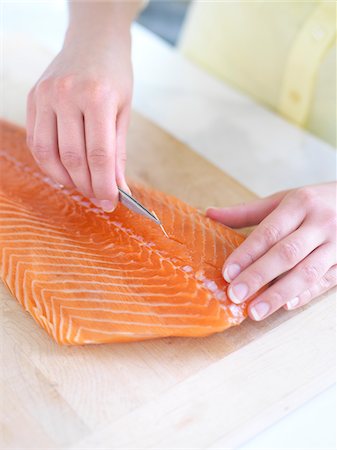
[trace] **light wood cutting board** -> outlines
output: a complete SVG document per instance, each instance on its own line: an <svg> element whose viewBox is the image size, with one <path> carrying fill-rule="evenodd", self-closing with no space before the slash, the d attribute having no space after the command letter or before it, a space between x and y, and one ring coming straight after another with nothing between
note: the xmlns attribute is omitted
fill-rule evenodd
<svg viewBox="0 0 337 450"><path fill-rule="evenodd" d="M29 316L1 284L0 297L1 363L1 417L0 440L3 448L91 448L129 449L134 448L223 448L238 445L333 383L335 363L334 353L335 309L334 293L329 294L297 312L280 311L260 324L247 320L240 326L210 337L199 339L170 338L138 343L67 347L58 346ZM252 199L254 195L235 181L142 117L134 113L128 143L130 177L175 195L202 209L209 205L228 205Z"/></svg>

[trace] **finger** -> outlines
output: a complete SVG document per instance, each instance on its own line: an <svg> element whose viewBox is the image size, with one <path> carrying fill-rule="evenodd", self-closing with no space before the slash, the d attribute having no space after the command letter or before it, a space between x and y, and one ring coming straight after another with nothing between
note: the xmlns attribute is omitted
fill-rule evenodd
<svg viewBox="0 0 337 450"><path fill-rule="evenodd" d="M85 130L87 159L89 167L93 192L95 198L101 200L100 205L107 211L113 211L117 205L118 199L118 192L115 173L115 163L116 159L115 152L115 147L116 111L109 107L100 105L99 107L92 106L85 111Z"/></svg>
<svg viewBox="0 0 337 450"><path fill-rule="evenodd" d="M243 270L259 258L278 242L298 228L305 218L305 209L300 207L297 203L296 198L290 197L287 201L285 200L261 222L259 226L255 229L239 247L233 251L224 264L223 275L226 281L230 282L236 278Z"/></svg>
<svg viewBox="0 0 337 450"><path fill-rule="evenodd" d="M240 273L230 285L228 289L229 298L234 302L238 304L250 297L267 284L294 267L315 249L324 242L324 235L311 226L305 224L297 230L276 244L266 253Z"/></svg>
<svg viewBox="0 0 337 450"><path fill-rule="evenodd" d="M253 201L249 203L223 208L219 208L211 207L206 210L206 214L209 218L213 219L233 228L238 228L256 225L275 209L286 194L286 192L281 192L268 197Z"/></svg>
<svg viewBox="0 0 337 450"><path fill-rule="evenodd" d="M32 150L33 146L34 138L34 130L35 126L36 110L34 97L34 93L32 90L27 97L26 118L26 142L29 149Z"/></svg>
<svg viewBox="0 0 337 450"><path fill-rule="evenodd" d="M77 189L87 197L93 197L90 175L86 157L83 117L82 114L79 110L68 111L58 111L57 120L58 142L59 152L61 161Z"/></svg>
<svg viewBox="0 0 337 450"><path fill-rule="evenodd" d="M127 131L129 123L129 108L125 108L118 116L117 120L116 137L116 181L118 186L131 195L131 192L129 188L125 178L126 155L126 139Z"/></svg>
<svg viewBox="0 0 337 450"><path fill-rule="evenodd" d="M32 153L36 161L44 172L52 179L59 184L74 187L73 183L67 172L61 163L58 152L57 131L57 122L55 113L49 108L37 108L34 132Z"/></svg>
<svg viewBox="0 0 337 450"><path fill-rule="evenodd" d="M288 302L292 302L304 291L311 288L320 281L332 265L335 258L332 244L324 244L317 249L308 256L299 264L293 269L279 279L270 287L251 302L248 307L248 311L251 318L255 320L261 320L273 313Z"/></svg>
<svg viewBox="0 0 337 450"><path fill-rule="evenodd" d="M299 308L310 302L312 300L322 294L326 292L335 286L337 282L337 265L333 265L327 272L315 285L310 288L305 290L298 296L288 301L283 307L287 310L291 310Z"/></svg>

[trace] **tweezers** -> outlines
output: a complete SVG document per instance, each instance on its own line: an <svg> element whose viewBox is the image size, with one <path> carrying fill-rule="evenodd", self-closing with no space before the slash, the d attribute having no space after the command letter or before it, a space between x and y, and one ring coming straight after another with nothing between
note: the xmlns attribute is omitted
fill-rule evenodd
<svg viewBox="0 0 337 450"><path fill-rule="evenodd" d="M150 211L138 201L133 197L120 188L118 188L119 192L119 201L126 207L130 210L147 218L151 220L160 226L166 236L167 236L167 234L161 222L158 218L155 213Z"/></svg>

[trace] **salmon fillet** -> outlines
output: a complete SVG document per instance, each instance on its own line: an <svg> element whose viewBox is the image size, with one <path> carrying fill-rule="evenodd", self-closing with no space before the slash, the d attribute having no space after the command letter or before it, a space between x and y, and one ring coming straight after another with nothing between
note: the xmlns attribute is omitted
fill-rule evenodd
<svg viewBox="0 0 337 450"><path fill-rule="evenodd" d="M102 343L140 340L172 336L199 337L222 331L243 321L247 315L246 304L236 305L230 302L226 294L227 284L220 273L226 257L245 239L240 234L207 218L195 209L176 198L146 187L130 183L133 195L149 209L154 210L162 222L169 238L165 236L159 226L119 205L115 212L109 214L98 209L76 191L60 188L41 172L26 147L24 130L2 120L1 125L0 167L1 173L0 200L0 225L1 277L13 295L32 316L59 344L73 344Z"/></svg>

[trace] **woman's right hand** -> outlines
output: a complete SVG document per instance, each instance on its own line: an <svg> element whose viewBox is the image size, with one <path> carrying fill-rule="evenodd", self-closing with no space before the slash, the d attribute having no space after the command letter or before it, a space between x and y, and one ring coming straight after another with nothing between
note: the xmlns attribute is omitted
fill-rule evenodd
<svg viewBox="0 0 337 450"><path fill-rule="evenodd" d="M63 48L46 70L29 93L27 107L27 143L40 167L48 176L61 185L74 187L100 207L106 211L113 211L118 201L118 193L117 186L129 191L125 178L126 140L132 93L132 70L130 58L130 35L129 31L112 39L102 39L97 31L88 38L68 35Z"/></svg>

